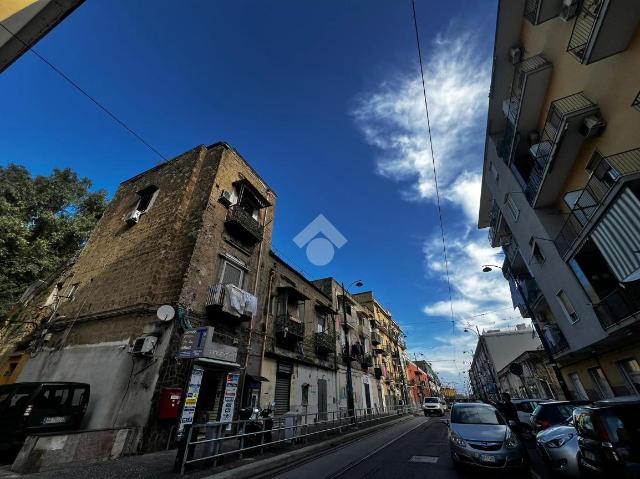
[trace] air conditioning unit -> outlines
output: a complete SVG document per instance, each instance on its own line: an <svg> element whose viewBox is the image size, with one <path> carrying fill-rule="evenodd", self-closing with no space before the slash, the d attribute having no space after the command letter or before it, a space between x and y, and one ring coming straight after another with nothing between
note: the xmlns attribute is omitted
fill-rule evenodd
<svg viewBox="0 0 640 479"><path fill-rule="evenodd" d="M577 14L578 9L579 5L579 0L563 0L563 3L560 15L561 20L566 22L574 18Z"/></svg>
<svg viewBox="0 0 640 479"><path fill-rule="evenodd" d="M223 190L219 199L220 203L221 203L228 207L232 204L232 194L231 192L227 190Z"/></svg>
<svg viewBox="0 0 640 479"><path fill-rule="evenodd" d="M579 128L579 131L581 135L587 138L595 137L601 135L606 125L604 121L599 116L593 115L585 118Z"/></svg>
<svg viewBox="0 0 640 479"><path fill-rule="evenodd" d="M138 223L141 215L141 211L137 210L133 210L125 219L125 221L128 225L132 226Z"/></svg>
<svg viewBox="0 0 640 479"><path fill-rule="evenodd" d="M132 347L130 353L135 356L153 356L157 344L158 338L154 336L142 336L137 338L136 339Z"/></svg>
<svg viewBox="0 0 640 479"><path fill-rule="evenodd" d="M518 46L514 46L516 47L511 47L509 51L509 56L511 64L516 65L516 64L521 62L522 58L522 48Z"/></svg>

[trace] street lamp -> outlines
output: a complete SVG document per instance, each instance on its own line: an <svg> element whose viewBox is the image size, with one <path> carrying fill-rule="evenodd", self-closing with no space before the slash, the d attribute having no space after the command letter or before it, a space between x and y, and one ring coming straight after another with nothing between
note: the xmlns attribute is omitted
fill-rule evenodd
<svg viewBox="0 0 640 479"><path fill-rule="evenodd" d="M345 345L347 357L346 365L347 367L347 403L348 415L355 414L355 409L353 392L352 375L351 362L349 354L350 354L350 347L346 309L346 293L349 287L354 286L354 285L359 288L365 284L360 280L353 281L346 289L343 282L341 282L342 294L343 324L343 329L345 336Z"/></svg>
<svg viewBox="0 0 640 479"><path fill-rule="evenodd" d="M535 318L520 284L509 269L506 270L499 266L495 265L482 265L482 271L486 273L491 271L495 268L500 269L507 278L514 284L521 298L526 314L530 317L535 330L547 355L561 388L567 399L571 399L572 396L553 357L553 355L546 340L543 336L538 323Z"/></svg>

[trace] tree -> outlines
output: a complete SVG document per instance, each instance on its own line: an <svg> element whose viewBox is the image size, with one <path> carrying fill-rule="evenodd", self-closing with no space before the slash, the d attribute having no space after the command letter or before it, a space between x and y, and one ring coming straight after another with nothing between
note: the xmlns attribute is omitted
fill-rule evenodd
<svg viewBox="0 0 640 479"><path fill-rule="evenodd" d="M5 167L0 166L0 321L6 318L9 310L29 285L39 279L43 280L60 268L86 241L93 228L103 213L107 204L105 191L90 192L91 182L88 178L81 178L71 169L54 169L50 176L33 176L26 168L12 163Z"/></svg>

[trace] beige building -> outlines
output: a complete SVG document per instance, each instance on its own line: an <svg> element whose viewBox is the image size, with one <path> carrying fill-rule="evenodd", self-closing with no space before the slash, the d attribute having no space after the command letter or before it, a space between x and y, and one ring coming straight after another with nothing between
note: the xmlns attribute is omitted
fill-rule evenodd
<svg viewBox="0 0 640 479"><path fill-rule="evenodd" d="M491 245L505 251L504 275L511 282L514 298L525 316L531 316L564 387L574 397L601 398L640 392L640 352L637 327L640 309L640 114L638 107L640 68L640 3L635 0L519 0L499 2L492 80L489 107L479 223L480 228L488 227Z"/></svg>

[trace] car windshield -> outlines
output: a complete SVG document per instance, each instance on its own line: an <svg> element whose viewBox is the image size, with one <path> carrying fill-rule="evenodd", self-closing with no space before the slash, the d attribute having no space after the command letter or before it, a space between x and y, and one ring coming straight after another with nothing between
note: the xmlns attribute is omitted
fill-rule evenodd
<svg viewBox="0 0 640 479"><path fill-rule="evenodd" d="M440 401L439 398L426 398L425 401L425 403L438 403Z"/></svg>
<svg viewBox="0 0 640 479"><path fill-rule="evenodd" d="M491 407L483 406L460 405L453 408L451 419L451 423L466 424L502 425L505 424L504 420L497 410Z"/></svg>

